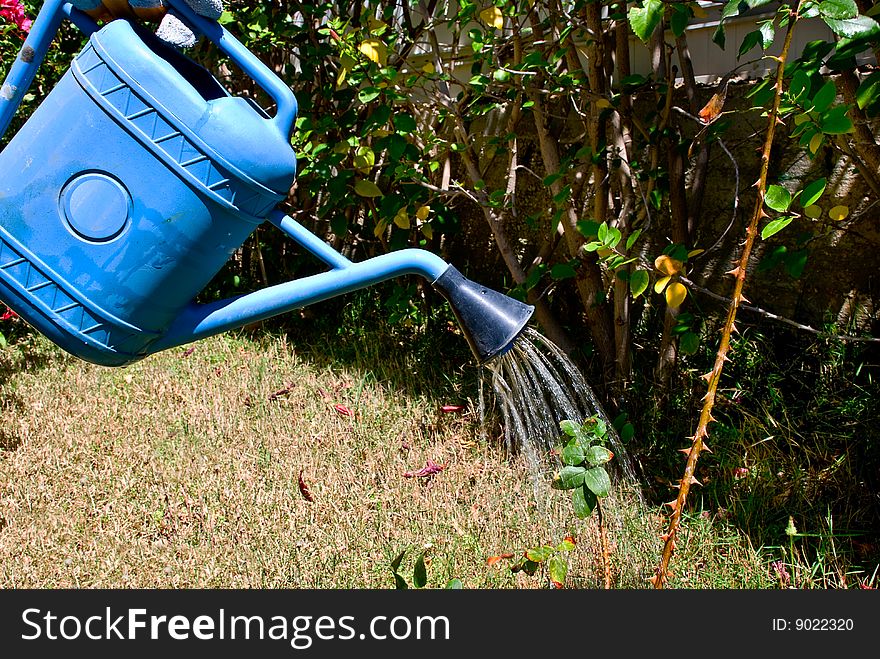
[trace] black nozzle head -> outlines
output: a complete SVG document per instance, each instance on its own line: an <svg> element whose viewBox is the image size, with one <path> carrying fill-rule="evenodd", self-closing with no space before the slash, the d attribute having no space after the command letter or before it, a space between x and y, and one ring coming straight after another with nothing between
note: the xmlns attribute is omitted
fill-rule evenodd
<svg viewBox="0 0 880 659"><path fill-rule="evenodd" d="M506 295L480 285L466 278L452 265L432 284L449 302L462 329L463 333L479 363L484 363L506 352L527 324L534 311L534 307L518 301Z"/></svg>

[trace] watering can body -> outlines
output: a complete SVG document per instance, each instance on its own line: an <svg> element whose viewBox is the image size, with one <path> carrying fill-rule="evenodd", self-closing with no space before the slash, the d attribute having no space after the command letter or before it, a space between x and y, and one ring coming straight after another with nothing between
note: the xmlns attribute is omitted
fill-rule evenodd
<svg viewBox="0 0 880 659"><path fill-rule="evenodd" d="M288 140L295 113L273 121L247 99L230 96L209 73L134 24L118 19L93 34L68 71L0 155L0 298L18 297L17 311L41 331L57 334L60 324L62 346L100 363L126 362L146 353L235 251L286 195L295 175L296 161Z"/></svg>
<svg viewBox="0 0 880 659"><path fill-rule="evenodd" d="M4 132L64 15L91 36L64 76L0 154L0 300L61 347L80 358L105 366L121 366L147 355L409 273L425 277L451 302L474 354L483 362L506 350L531 317L534 308L470 281L439 257L424 250L404 249L354 264L276 207L288 194L296 172L296 159L289 142L298 106L290 89L218 23L197 16L182 0L168 0L196 31L207 37L268 94L277 108L272 116L248 99L230 95L208 71L157 39L152 33L126 20L115 20L102 27L61 0L47 0L0 91L0 136ZM195 298L254 230L264 221L269 221L328 267L328 271L225 300L199 305Z"/></svg>

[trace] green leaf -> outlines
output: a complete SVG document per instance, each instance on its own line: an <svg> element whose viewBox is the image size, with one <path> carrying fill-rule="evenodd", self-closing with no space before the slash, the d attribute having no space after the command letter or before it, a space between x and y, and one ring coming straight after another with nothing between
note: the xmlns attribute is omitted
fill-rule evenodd
<svg viewBox="0 0 880 659"><path fill-rule="evenodd" d="M410 134L417 131L417 124L414 118L410 114L402 113L398 113L393 116L392 120L398 133L403 134Z"/></svg>
<svg viewBox="0 0 880 659"><path fill-rule="evenodd" d="M827 81L813 97L809 108L821 113L826 111L836 98L837 90L833 81Z"/></svg>
<svg viewBox="0 0 880 659"><path fill-rule="evenodd" d="M545 545L540 547L530 549L526 551L526 556L531 562L540 563L545 561L555 554L555 548L548 545Z"/></svg>
<svg viewBox="0 0 880 659"><path fill-rule="evenodd" d="M739 59L761 43L761 35L760 31L756 30L748 33L744 37L739 49L738 56Z"/></svg>
<svg viewBox="0 0 880 659"><path fill-rule="evenodd" d="M870 109L876 106L880 100L880 71L875 71L865 78L860 84L856 93L856 101L859 108L863 110L869 109L869 116L877 114L876 112L870 112Z"/></svg>
<svg viewBox="0 0 880 659"><path fill-rule="evenodd" d="M585 458L584 448L578 441L577 439L573 439L563 448L561 456L565 465L572 466L577 466L584 462Z"/></svg>
<svg viewBox="0 0 880 659"><path fill-rule="evenodd" d="M607 233L606 237L603 241L605 246L610 249L614 249L619 243L622 238L622 234L620 230L615 227L609 227Z"/></svg>
<svg viewBox="0 0 880 659"><path fill-rule="evenodd" d="M396 558L392 560L390 564L392 571L397 572L404 557L407 550L402 551Z"/></svg>
<svg viewBox="0 0 880 659"><path fill-rule="evenodd" d="M553 556L548 563L548 572L550 580L558 587L562 587L567 576L568 566L567 562L561 556Z"/></svg>
<svg viewBox="0 0 880 659"><path fill-rule="evenodd" d="M823 16L823 20L837 36L845 38L851 38L860 37L865 38L874 36L880 32L880 25L872 19L866 16L859 16L855 18L839 20Z"/></svg>
<svg viewBox="0 0 880 659"><path fill-rule="evenodd" d="M628 237L626 243L626 250L629 251L633 246L638 239L641 234L641 228L631 233Z"/></svg>
<svg viewBox="0 0 880 659"><path fill-rule="evenodd" d="M682 36L685 32L690 18L690 13L687 7L682 3L677 3L670 5L673 10L670 19L670 27L674 35L678 37Z"/></svg>
<svg viewBox="0 0 880 659"><path fill-rule="evenodd" d="M628 443L633 437L635 433L635 429L632 423L627 423L620 429L620 438L623 443Z"/></svg>
<svg viewBox="0 0 880 659"><path fill-rule="evenodd" d="M688 331L683 334L679 340L679 348L684 354L691 355L695 354L699 347L700 337L696 332Z"/></svg>
<svg viewBox="0 0 880 659"><path fill-rule="evenodd" d="M590 239L598 236L598 232L600 227L599 223L592 220L579 220L576 225L578 232L586 238Z"/></svg>
<svg viewBox="0 0 880 659"><path fill-rule="evenodd" d="M784 264L784 269L792 278L796 279L800 278L804 271L808 258L810 252L806 249L801 249L793 252L785 257Z"/></svg>
<svg viewBox="0 0 880 659"><path fill-rule="evenodd" d="M375 165L375 154L371 148L366 146L358 147L352 162L357 170L369 170Z"/></svg>
<svg viewBox="0 0 880 659"><path fill-rule="evenodd" d="M355 192L362 197L373 198L383 196L383 193L379 187L374 183L370 181L362 179L360 179L355 182Z"/></svg>
<svg viewBox="0 0 880 659"><path fill-rule="evenodd" d="M771 48L775 39L775 31L773 21L767 21L759 25L759 29L762 41L762 46L764 50Z"/></svg>
<svg viewBox="0 0 880 659"><path fill-rule="evenodd" d="M564 434L574 438L581 436L582 432L579 424L576 423L570 420L562 420L560 423L560 428Z"/></svg>
<svg viewBox="0 0 880 659"><path fill-rule="evenodd" d="M565 466L559 472L557 476L553 481L552 486L555 489L569 490L578 487L584 483L584 475L587 471L584 467L574 466Z"/></svg>
<svg viewBox="0 0 880 659"><path fill-rule="evenodd" d="M799 195L798 199L800 206L805 207L814 204L820 199L825 190L827 182L826 178L820 178L807 185Z"/></svg>
<svg viewBox="0 0 880 659"><path fill-rule="evenodd" d="M628 17L632 30L641 41L647 43L654 31L660 23L663 16L664 6L662 0L645 0L641 6L633 6L628 13Z"/></svg>
<svg viewBox="0 0 880 659"><path fill-rule="evenodd" d="M774 0L729 0L727 4L722 12L721 17L722 21L730 17L744 13L773 1Z"/></svg>
<svg viewBox="0 0 880 659"><path fill-rule="evenodd" d="M633 298L637 298L648 289L650 278L648 271L639 269L632 272L629 279L629 286Z"/></svg>
<svg viewBox="0 0 880 659"><path fill-rule="evenodd" d="M835 19L848 19L855 18L860 13L854 0L824 0L818 4L819 13L824 17Z"/></svg>
<svg viewBox="0 0 880 659"><path fill-rule="evenodd" d="M592 446L586 454L585 458L592 466L600 466L610 461L613 457L613 453L604 447L600 446Z"/></svg>
<svg viewBox="0 0 880 659"><path fill-rule="evenodd" d="M521 570L530 576L533 576L537 571L540 566L540 564L530 560L525 560L522 564L520 568Z"/></svg>
<svg viewBox="0 0 880 659"><path fill-rule="evenodd" d="M577 272L573 266L569 263L561 263L552 267L550 273L552 278L556 280L561 280L573 278L577 277Z"/></svg>
<svg viewBox="0 0 880 659"><path fill-rule="evenodd" d="M567 538L562 541L559 544L556 548L558 552L569 552L575 550L575 544L569 539Z"/></svg>
<svg viewBox="0 0 880 659"><path fill-rule="evenodd" d="M457 590L463 589L463 585L461 580L457 578L453 578L446 583L445 589L459 589Z"/></svg>
<svg viewBox="0 0 880 659"><path fill-rule="evenodd" d="M358 99L361 103L365 104L369 103L374 100L380 95L381 91L379 88L373 87L366 87L358 91Z"/></svg>
<svg viewBox="0 0 880 659"><path fill-rule="evenodd" d="M399 590L403 590L408 589L408 585L404 578L398 573L394 571L395 584L395 588Z"/></svg>
<svg viewBox="0 0 880 659"><path fill-rule="evenodd" d="M413 572L413 586L418 589L424 588L427 583L427 576L425 563L424 561L425 555L423 552L416 561Z"/></svg>
<svg viewBox="0 0 880 659"><path fill-rule="evenodd" d="M714 33L713 32L712 41L715 43L723 50L725 49L726 41L726 35L723 22L719 22Z"/></svg>
<svg viewBox="0 0 880 659"><path fill-rule="evenodd" d="M585 487L580 487L572 490L572 500L575 514L579 518L583 519L587 518L592 514L597 502L596 496L589 490Z"/></svg>
<svg viewBox="0 0 880 659"><path fill-rule="evenodd" d="M774 235L789 225L795 218L792 216L786 216L774 220L768 223L761 232L761 237L765 240Z"/></svg>
<svg viewBox="0 0 880 659"><path fill-rule="evenodd" d="M829 135L836 135L849 133L853 131L854 126L851 120L847 115L847 106L836 106L824 114L819 121L822 132Z"/></svg>
<svg viewBox="0 0 880 659"><path fill-rule="evenodd" d="M787 189L778 185L770 185L766 193L764 203L770 208L779 212L783 212L787 210L791 202L791 195Z"/></svg>
<svg viewBox="0 0 880 659"><path fill-rule="evenodd" d="M611 484L610 478L603 467L597 466L585 471L583 475L583 485L599 497L606 497L610 494Z"/></svg>

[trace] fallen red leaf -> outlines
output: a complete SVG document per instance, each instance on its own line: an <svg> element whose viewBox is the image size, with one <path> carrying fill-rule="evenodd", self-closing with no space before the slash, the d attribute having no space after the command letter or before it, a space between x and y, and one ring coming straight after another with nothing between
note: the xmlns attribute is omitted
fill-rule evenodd
<svg viewBox="0 0 880 659"><path fill-rule="evenodd" d="M440 408L442 413L447 413L460 412L464 410L466 406L458 405L444 405Z"/></svg>
<svg viewBox="0 0 880 659"><path fill-rule="evenodd" d="M303 477L302 469L299 474L298 480L298 484L300 492L305 500L309 502L314 502L314 499Z"/></svg>
<svg viewBox="0 0 880 659"><path fill-rule="evenodd" d="M490 556L487 560L487 565L491 566L504 559L510 559L514 557L514 554L510 553L506 553L500 555L494 556Z"/></svg>
<svg viewBox="0 0 880 659"><path fill-rule="evenodd" d="M341 415L349 417L354 417L355 415L352 410L345 406L337 403L334 407L337 412Z"/></svg>
<svg viewBox="0 0 880 659"><path fill-rule="evenodd" d="M426 466L416 471L409 471L404 473L404 478L423 477L430 477L440 472L445 469L445 465L439 465L429 458L426 463Z"/></svg>
<svg viewBox="0 0 880 659"><path fill-rule="evenodd" d="M557 581L551 580L552 585L557 589L561 589L563 588L563 584Z"/></svg>
<svg viewBox="0 0 880 659"><path fill-rule="evenodd" d="M196 348L194 347L190 347L183 352L181 356L183 358L190 356L194 352Z"/></svg>
<svg viewBox="0 0 880 659"><path fill-rule="evenodd" d="M284 395L289 394L294 384L291 383L271 394L268 398L269 401L273 401Z"/></svg>
<svg viewBox="0 0 880 659"><path fill-rule="evenodd" d="M573 545L577 544L576 540L573 535L568 535L563 539L569 542Z"/></svg>

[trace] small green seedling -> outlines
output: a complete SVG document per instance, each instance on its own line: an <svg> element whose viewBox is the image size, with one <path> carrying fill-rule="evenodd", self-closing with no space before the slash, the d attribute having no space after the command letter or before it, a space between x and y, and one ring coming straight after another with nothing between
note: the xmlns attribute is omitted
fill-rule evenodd
<svg viewBox="0 0 880 659"><path fill-rule="evenodd" d="M554 477L552 484L553 489L571 490L575 513L581 519L589 517L598 504L598 499L610 495L611 480L603 465L612 459L614 454L604 446L608 431L606 423L600 418L590 417L581 424L565 419L560 423L564 443L560 453L564 465Z"/></svg>

